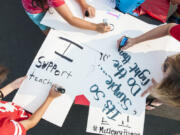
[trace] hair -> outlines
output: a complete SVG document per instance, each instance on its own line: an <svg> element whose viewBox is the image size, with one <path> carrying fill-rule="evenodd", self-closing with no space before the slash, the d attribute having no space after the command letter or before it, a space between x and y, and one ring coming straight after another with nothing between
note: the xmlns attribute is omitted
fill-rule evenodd
<svg viewBox="0 0 180 135"><path fill-rule="evenodd" d="M47 2L47 0L32 0L32 5L34 8L39 7L43 9L44 12L46 9L45 10L44 6Z"/></svg>
<svg viewBox="0 0 180 135"><path fill-rule="evenodd" d="M6 67L0 65L0 84L7 78L8 70Z"/></svg>
<svg viewBox="0 0 180 135"><path fill-rule="evenodd" d="M167 59L164 64L166 64L168 67L169 72L167 73L168 75L161 81L156 90L156 93L160 96L158 96L161 101L169 105L176 107L180 107L180 54L178 54L167 58Z"/></svg>

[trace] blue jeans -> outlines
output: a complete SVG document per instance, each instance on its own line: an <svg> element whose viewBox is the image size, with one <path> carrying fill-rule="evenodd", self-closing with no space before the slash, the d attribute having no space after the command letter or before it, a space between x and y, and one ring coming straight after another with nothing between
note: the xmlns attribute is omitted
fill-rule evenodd
<svg viewBox="0 0 180 135"><path fill-rule="evenodd" d="M33 22L43 31L48 29L48 27L42 24L40 24L40 23L46 12L44 12L37 14L32 14L28 12L26 12L26 13Z"/></svg>

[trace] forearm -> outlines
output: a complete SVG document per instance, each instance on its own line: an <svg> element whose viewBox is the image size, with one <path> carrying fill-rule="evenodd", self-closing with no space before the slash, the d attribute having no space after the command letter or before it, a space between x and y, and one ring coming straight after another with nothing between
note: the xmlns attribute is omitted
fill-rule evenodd
<svg viewBox="0 0 180 135"><path fill-rule="evenodd" d="M164 25L163 25L149 31L142 35L138 37L134 38L135 43L139 43L145 41L154 39L162 37L168 35L169 33L170 28L176 24L166 24Z"/></svg>
<svg viewBox="0 0 180 135"><path fill-rule="evenodd" d="M78 27L84 29L92 30L96 30L96 24L88 22L79 18L75 17L74 16L66 4L63 5L59 7L55 8L58 13L70 24L76 27Z"/></svg>
<svg viewBox="0 0 180 135"><path fill-rule="evenodd" d="M87 4L85 0L75 0L81 5L79 6L83 7Z"/></svg>
<svg viewBox="0 0 180 135"><path fill-rule="evenodd" d="M28 130L32 128L38 124L38 123L41 119L43 115L52 101L53 101L53 98L49 98L49 96L45 101L38 109L38 111L37 109L35 113L33 113L33 114L29 119L21 121L20 123L24 126L26 130Z"/></svg>
<svg viewBox="0 0 180 135"><path fill-rule="evenodd" d="M86 21L76 17L73 17L68 21L70 25L71 24L73 26L83 29L91 30L96 31L97 27L96 29L96 24L89 22Z"/></svg>

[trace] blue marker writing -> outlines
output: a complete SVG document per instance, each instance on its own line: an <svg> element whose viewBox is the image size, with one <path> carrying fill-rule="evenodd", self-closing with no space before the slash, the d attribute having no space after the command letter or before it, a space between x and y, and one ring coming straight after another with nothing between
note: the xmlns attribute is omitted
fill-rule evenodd
<svg viewBox="0 0 180 135"><path fill-rule="evenodd" d="M120 43L118 50L118 51L122 50L120 49L125 46L128 40L128 37L125 36L125 38L124 36Z"/></svg>

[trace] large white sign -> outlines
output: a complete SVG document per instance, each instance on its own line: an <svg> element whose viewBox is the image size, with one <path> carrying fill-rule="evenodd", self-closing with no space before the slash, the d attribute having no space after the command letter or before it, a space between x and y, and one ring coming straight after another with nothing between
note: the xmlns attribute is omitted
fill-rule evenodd
<svg viewBox="0 0 180 135"><path fill-rule="evenodd" d="M90 106L88 118L88 121L87 132L100 134L107 135L143 135L143 130L144 124L143 126L144 120L144 116L145 112L144 112L139 116L133 116L133 117L129 115L125 114L121 114L121 116L117 121L117 122L112 125L112 122L108 120L108 119L105 115L101 110L101 109Z"/></svg>
<svg viewBox="0 0 180 135"><path fill-rule="evenodd" d="M177 45L176 41L167 42L170 38L166 37L152 41L142 43L125 51L117 52L116 42L122 35L126 35L130 37L135 37L153 28L154 26L143 22L131 16L122 14L110 8L103 4L102 0L96 1L93 0L88 2L96 8L96 17L92 19L84 18L87 20L96 23L101 23L103 19L108 19L109 23L113 25L114 30L108 33L102 34L95 32L76 28L70 25L53 9L51 9L51 15L48 11L42 22L42 23L70 36L65 36L61 34L50 34L45 41L29 70L28 73L29 78L26 80L16 96L14 101L32 112L39 107L46 97L50 86L49 84L42 84L39 78L50 79L52 83L62 84L67 90L67 94L66 94L54 101L44 116L45 119L57 125L61 126L72 104L73 99L75 95L84 94L90 100L91 104L88 120L87 131L90 132L111 135L115 134L125 135L131 133L138 135L142 135L143 131L145 102L145 98L141 98L140 95L151 83L150 79L153 77L158 81L162 79L161 65L165 59L169 54L173 54L179 50L177 46L175 50L174 48L169 46L173 42L173 45ZM72 1L67 0L66 2L75 15L75 16L82 17L80 8L75 1L71 0ZM100 52L100 54L85 47L85 45ZM54 74L59 74L59 77L55 76ZM168 47L171 52L167 52ZM96 59L101 61L97 63ZM55 69L59 69L61 70L55 71ZM48 83L48 79L44 82Z"/></svg>
<svg viewBox="0 0 180 135"><path fill-rule="evenodd" d="M99 57L99 53L90 49L78 42L78 41L63 34L59 34L52 30L47 37L35 58L27 74L28 78L23 83L16 95L13 101L17 104L23 107L28 111L33 112L38 109L38 108L44 101L48 94L50 88L51 88L52 84L56 84L60 85L66 89L66 94L64 94L60 97L54 100L48 109L43 117L47 120L61 127L70 109L73 102L75 96L81 94L81 91L76 88L77 83L81 82L85 75L93 70L93 64L96 64L95 58Z"/></svg>

